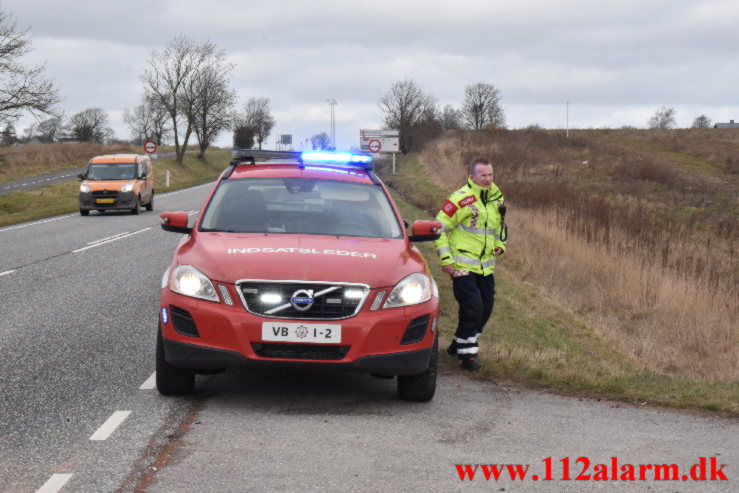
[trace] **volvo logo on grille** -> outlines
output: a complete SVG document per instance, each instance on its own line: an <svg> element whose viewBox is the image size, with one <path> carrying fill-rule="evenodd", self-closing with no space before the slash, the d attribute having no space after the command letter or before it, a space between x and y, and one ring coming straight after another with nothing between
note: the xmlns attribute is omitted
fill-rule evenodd
<svg viewBox="0 0 739 493"><path fill-rule="evenodd" d="M290 300L293 307L297 310L302 312L308 310L312 307L314 303L313 290L300 289L294 292Z"/></svg>

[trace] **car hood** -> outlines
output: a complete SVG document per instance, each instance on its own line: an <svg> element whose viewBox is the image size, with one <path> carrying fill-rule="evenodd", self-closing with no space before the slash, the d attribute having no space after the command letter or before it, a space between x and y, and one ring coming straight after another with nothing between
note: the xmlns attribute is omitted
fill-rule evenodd
<svg viewBox="0 0 739 493"><path fill-rule="evenodd" d="M213 280L230 283L243 279L297 280L363 283L373 288L391 286L413 272L427 272L426 264L416 247L407 248L405 240L307 235L251 234L196 232L193 238L181 244L176 256L178 264L187 264L195 266Z"/></svg>
<svg viewBox="0 0 739 493"><path fill-rule="evenodd" d="M89 186L91 191L103 191L101 190L119 191L124 184L130 182L135 182L135 179L128 179L124 180L84 180Z"/></svg>

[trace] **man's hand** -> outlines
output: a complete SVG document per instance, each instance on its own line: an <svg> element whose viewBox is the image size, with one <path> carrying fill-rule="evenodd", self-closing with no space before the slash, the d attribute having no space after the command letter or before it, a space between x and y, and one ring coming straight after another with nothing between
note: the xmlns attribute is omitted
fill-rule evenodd
<svg viewBox="0 0 739 493"><path fill-rule="evenodd" d="M497 256L501 255L505 252L504 251L501 247L497 247L494 252L496 257Z"/></svg>
<svg viewBox="0 0 739 493"><path fill-rule="evenodd" d="M441 266L441 270L445 273L451 276L452 276L454 272L454 268L453 264L448 264L450 265L445 265Z"/></svg>

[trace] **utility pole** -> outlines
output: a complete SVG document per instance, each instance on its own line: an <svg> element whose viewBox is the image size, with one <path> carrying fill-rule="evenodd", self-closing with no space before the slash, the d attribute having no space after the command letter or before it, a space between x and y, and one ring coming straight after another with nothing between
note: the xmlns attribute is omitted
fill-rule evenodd
<svg viewBox="0 0 739 493"><path fill-rule="evenodd" d="M331 108L330 112L331 124L330 128L331 136L331 144L334 151L336 149L335 138L335 105L338 104L336 100L330 97L327 101Z"/></svg>

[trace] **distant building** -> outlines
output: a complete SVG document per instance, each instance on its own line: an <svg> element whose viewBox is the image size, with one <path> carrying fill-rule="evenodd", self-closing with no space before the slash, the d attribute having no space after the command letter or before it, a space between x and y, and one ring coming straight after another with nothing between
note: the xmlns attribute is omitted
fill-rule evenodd
<svg viewBox="0 0 739 493"><path fill-rule="evenodd" d="M731 119L729 123L716 123L713 128L739 128L739 123L735 123L735 120Z"/></svg>

